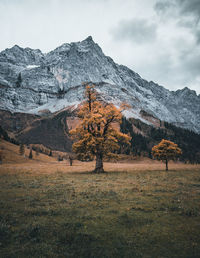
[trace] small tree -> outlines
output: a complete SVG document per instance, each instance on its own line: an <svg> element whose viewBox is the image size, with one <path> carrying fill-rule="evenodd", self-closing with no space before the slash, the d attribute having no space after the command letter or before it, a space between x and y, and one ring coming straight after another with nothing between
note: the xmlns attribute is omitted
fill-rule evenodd
<svg viewBox="0 0 200 258"><path fill-rule="evenodd" d="M59 155L58 156L57 160L59 161L63 161L63 156Z"/></svg>
<svg viewBox="0 0 200 258"><path fill-rule="evenodd" d="M73 157L71 156L69 156L69 161L71 167L73 164Z"/></svg>
<svg viewBox="0 0 200 258"><path fill-rule="evenodd" d="M32 149L30 149L29 158L30 159L32 159L33 158Z"/></svg>
<svg viewBox="0 0 200 258"><path fill-rule="evenodd" d="M3 150L0 150L0 166L3 162Z"/></svg>
<svg viewBox="0 0 200 258"><path fill-rule="evenodd" d="M39 156L39 147L36 147L35 152L36 156Z"/></svg>
<svg viewBox="0 0 200 258"><path fill-rule="evenodd" d="M175 160L178 156L182 154L182 152L178 145L173 142L172 142L168 140L163 139L158 145L155 145L152 149L152 153L153 157L159 160L165 161L166 167L166 171L168 171L168 164L169 160Z"/></svg>
<svg viewBox="0 0 200 258"><path fill-rule="evenodd" d="M152 159L152 154L150 150L148 153L148 158L151 159Z"/></svg>
<svg viewBox="0 0 200 258"><path fill-rule="evenodd" d="M75 129L70 131L71 135L77 140L73 145L73 151L78 154L79 158L81 157L82 160L87 159L92 157L96 157L96 166L94 172L99 173L104 171L103 166L103 157L114 155L113 152L119 149L118 141L123 141L129 145L130 137L127 135L122 133L113 126L113 123L120 123L122 119L122 115L121 112L125 109L125 105L120 109L116 108L113 104L107 104L97 100L97 93L93 86L87 86L85 94L86 99L80 107L78 115L82 121Z"/></svg>
<svg viewBox="0 0 200 258"><path fill-rule="evenodd" d="M22 156L24 156L25 152L25 149L24 144L20 144L19 150L19 154Z"/></svg>

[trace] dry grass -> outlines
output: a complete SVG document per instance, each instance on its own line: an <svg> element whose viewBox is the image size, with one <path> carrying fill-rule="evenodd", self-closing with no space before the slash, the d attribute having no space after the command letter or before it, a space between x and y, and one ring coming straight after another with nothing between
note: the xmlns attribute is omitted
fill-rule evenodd
<svg viewBox="0 0 200 258"><path fill-rule="evenodd" d="M32 160L28 158L30 150L30 149L25 148L25 156L23 156L19 155L19 146L8 142L3 140L1 140L0 145L0 149L2 149L4 154L2 155L4 156L3 160L3 164L34 164L40 162L47 162L45 163L51 162L56 160L46 155L40 153L39 156L37 156L35 151L31 151L33 152L33 158Z"/></svg>
<svg viewBox="0 0 200 258"><path fill-rule="evenodd" d="M24 159L18 155L18 147L4 143L4 150L7 156L0 168L0 257L98 257L180 257L191 258L200 257L200 167L195 165L188 165L171 163L169 172L164 172L164 164L147 160L133 161L129 163L105 163L105 170L109 172L104 174L91 174L95 162L84 163L76 161L71 168L67 161L59 162L53 158L40 154L37 160Z"/></svg>
<svg viewBox="0 0 200 258"><path fill-rule="evenodd" d="M32 172L38 174L46 174L59 172L70 173L92 172L95 166L95 162L86 162L74 161L73 166L69 166L69 161L64 161L60 162L53 160L49 162L40 161L42 162L29 161L21 163L3 164L0 168L0 173L7 173L28 172ZM125 163L113 163L105 162L104 167L105 171L110 173L115 172L133 172L131 173L137 172L156 171L165 171L165 164L157 162L155 163L153 162L148 164L143 161L140 162L130 163L129 164ZM196 171L200 171L200 165L192 165L180 163L178 164L172 162L169 166L170 171L180 171L185 170L192 171L190 170Z"/></svg>
<svg viewBox="0 0 200 258"><path fill-rule="evenodd" d="M81 162L76 160L73 162L73 166L70 166L68 160L66 160L59 162L56 157L50 157L47 155L42 154L36 155L35 151L33 151L33 158L32 160L28 158L30 149L25 148L25 157L19 155L19 146L9 143L5 141L1 141L0 147L3 148L4 156L3 163L0 168L0 172L7 172L5 173L24 171L28 172L41 173L53 173L58 171L63 172L68 172L72 173L77 172L88 172L93 170L95 166L95 162ZM104 162L104 167L105 171L110 172L117 172L144 171L165 170L165 164L157 161L146 158L132 160L119 162ZM178 162L172 162L172 160L169 164L169 170L200 170L200 165L196 165L186 164Z"/></svg>

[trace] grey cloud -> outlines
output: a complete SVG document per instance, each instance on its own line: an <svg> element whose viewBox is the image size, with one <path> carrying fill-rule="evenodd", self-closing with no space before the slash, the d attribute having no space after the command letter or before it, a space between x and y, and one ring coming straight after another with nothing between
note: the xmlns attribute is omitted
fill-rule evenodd
<svg viewBox="0 0 200 258"><path fill-rule="evenodd" d="M186 50L182 52L180 58L182 66L183 67L185 71L189 71L192 75L193 76L197 76L199 75L200 59L200 48L196 48L194 49Z"/></svg>
<svg viewBox="0 0 200 258"><path fill-rule="evenodd" d="M159 57L155 64L153 63L149 68L149 66L145 68L149 69L150 67L150 73L154 75L156 80L160 82L165 86L165 82L167 82L170 87L175 90L177 87L182 88L186 86L192 87L197 80L199 76L200 58L200 54L198 54L195 49L194 51L190 53L186 53L182 53L182 56L180 56L179 61L175 64L171 58L170 55L160 56ZM196 91L199 92L200 88L199 89L200 85L199 86L195 85L196 87ZM162 67L162 69L158 69L158 67Z"/></svg>
<svg viewBox="0 0 200 258"><path fill-rule="evenodd" d="M185 37L189 35L197 40L194 43L188 44L188 39L184 40L184 36L179 34L176 36L174 33L173 40L173 45L171 46L174 50L172 60L175 58L176 62L172 61L172 62L167 68L170 77L168 80L172 84L184 85L188 84L188 85L192 86L191 83L194 83L199 78L200 56L200 25L199 21L200 17L200 0L157 0L154 6L154 10L161 19L162 25L172 21L177 28L182 27L181 30L183 33L186 32ZM170 56L165 58L170 59ZM163 78L166 80L167 81L167 78ZM161 61L159 59L159 64Z"/></svg>
<svg viewBox="0 0 200 258"><path fill-rule="evenodd" d="M178 26L183 27L187 29L193 34L196 39L196 43L199 44L200 44L200 24L197 23L197 24L193 21L195 20L192 20L182 19L178 21L177 24Z"/></svg>
<svg viewBox="0 0 200 258"><path fill-rule="evenodd" d="M200 1L198 0L158 0L154 6L154 8L158 15L163 15L168 16L169 20L170 19L172 18L177 19L177 25L184 27L191 30L191 33L196 37L196 41L198 45L200 42Z"/></svg>
<svg viewBox="0 0 200 258"><path fill-rule="evenodd" d="M196 45L191 45L190 47L185 43L183 38L176 38L178 39L174 39L175 47L176 51L177 50L174 54L176 56L176 60L170 68L170 74L174 76L175 79L179 85L187 85L192 86L192 82L193 83L198 80L199 76L200 58L200 46ZM179 49L178 45L179 47L181 43L181 47ZM198 87L198 91L199 93L199 89Z"/></svg>
<svg viewBox="0 0 200 258"><path fill-rule="evenodd" d="M192 20L188 20L184 19L186 20L179 20L177 23L177 25L182 27L189 28L189 29L194 26L194 22Z"/></svg>
<svg viewBox="0 0 200 258"><path fill-rule="evenodd" d="M198 21L199 21L200 15L200 1L198 0L177 0L175 1L179 4L181 11L181 13L185 14L189 14L190 16L190 14L195 15Z"/></svg>
<svg viewBox="0 0 200 258"><path fill-rule="evenodd" d="M154 40L156 37L156 31L157 27L156 24L150 23L147 20L143 19L134 19L130 20L125 20L120 22L116 28L112 30L112 34L114 38L114 39L122 41L125 40L131 40L129 41L141 44L139 43L147 43Z"/></svg>
<svg viewBox="0 0 200 258"><path fill-rule="evenodd" d="M183 14L186 14L196 16L199 18L200 14L200 1L198 0L159 0L155 3L154 8L157 12L165 12L172 8L176 8L180 10L178 11Z"/></svg>
<svg viewBox="0 0 200 258"><path fill-rule="evenodd" d="M193 17L194 22L191 25L191 27L192 31L196 37L197 43L198 45L200 42L200 1L198 0L189 0L191 1L185 0L177 0L181 7L180 12L180 13L184 15L188 15L192 17Z"/></svg>
<svg viewBox="0 0 200 258"><path fill-rule="evenodd" d="M162 14L167 12L170 8L174 7L174 5L173 1L165 0L167 1L163 0L165 1L157 1L155 5L154 6L155 11L159 14Z"/></svg>

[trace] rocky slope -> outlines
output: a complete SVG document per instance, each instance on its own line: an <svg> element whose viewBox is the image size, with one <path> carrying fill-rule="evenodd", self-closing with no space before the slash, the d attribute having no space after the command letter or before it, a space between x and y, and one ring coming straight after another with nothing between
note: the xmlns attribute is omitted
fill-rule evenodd
<svg viewBox="0 0 200 258"><path fill-rule="evenodd" d="M97 89L106 101L111 101L117 105L122 102L126 102L130 104L132 108L124 114L128 117L140 118L143 122L153 125L154 121L142 115L144 111L151 116L168 122L194 131L200 133L200 95L197 96L196 92L186 88L176 91L170 91L161 86L143 79L135 72L124 66L116 64L110 57L105 56L100 47L95 43L91 37L88 38L78 43L65 44L44 55L40 50L35 50L28 48L21 48L17 46L5 50L0 53L0 109L7 110L14 112L24 112L32 114L43 114L60 110L67 106L76 105L83 99L84 88L87 83L94 83Z"/></svg>

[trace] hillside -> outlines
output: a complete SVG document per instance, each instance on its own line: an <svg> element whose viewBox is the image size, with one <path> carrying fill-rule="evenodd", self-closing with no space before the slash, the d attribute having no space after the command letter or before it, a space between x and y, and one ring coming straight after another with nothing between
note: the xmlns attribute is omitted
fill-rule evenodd
<svg viewBox="0 0 200 258"><path fill-rule="evenodd" d="M19 146L11 143L7 141L3 140L1 140L0 143L0 149L2 150L3 154L3 164L18 164L20 165L25 163L26 164L32 166L34 166L34 164L41 163L51 163L56 161L56 158L54 157L50 157L47 155L41 153L40 152L38 156L34 150L32 150L33 154L33 159L29 159L30 148L25 147L25 152L23 156L22 157L19 153Z"/></svg>
<svg viewBox="0 0 200 258"><path fill-rule="evenodd" d="M7 132L10 137L16 139L13 141L21 142L25 144L41 144L50 149L56 151L67 152L71 152L72 142L68 131L75 127L79 121L76 115L76 110L66 109L42 117L30 114L22 113L12 113L8 111L0 111L0 121L2 125L2 129ZM120 126L120 130L125 133L129 133L131 137L131 146L121 146L118 154L132 154L135 156L143 156L151 158L151 151L152 147L163 139L168 139L178 144L181 148L183 152L181 159L182 161L192 163L200 163L200 135L188 130L180 128L150 116L143 111L141 115L144 117L148 115L148 120L152 122L154 126L142 122L141 120L132 118L128 119L124 117ZM7 140L6 136L0 130L0 134Z"/></svg>
<svg viewBox="0 0 200 258"><path fill-rule="evenodd" d="M189 130L177 127L173 125L163 121L159 121L159 125L157 122L157 126L151 126L144 123L139 120L123 118L120 128L122 132L130 134L132 138L131 142L131 146L122 146L121 151L128 154L132 152L135 155L139 155L151 157L151 150L153 146L159 143L162 139L166 139L175 142L182 150L182 154L180 160L186 163L188 162L193 164L196 163L200 163L200 135L193 132Z"/></svg>

